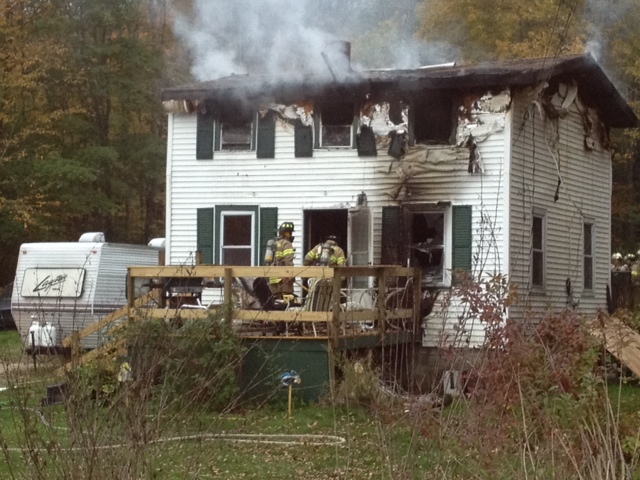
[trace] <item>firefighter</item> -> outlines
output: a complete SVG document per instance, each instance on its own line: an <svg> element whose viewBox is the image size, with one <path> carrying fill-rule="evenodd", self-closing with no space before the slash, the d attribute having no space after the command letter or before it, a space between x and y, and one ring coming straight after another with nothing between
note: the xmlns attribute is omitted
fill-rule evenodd
<svg viewBox="0 0 640 480"><path fill-rule="evenodd" d="M319 243L310 250L305 256L303 262L304 266L310 266L315 265L332 267L339 266L344 266L346 263L346 258L343 250L337 243L337 237L334 235L329 235L324 242Z"/></svg>
<svg viewBox="0 0 640 480"><path fill-rule="evenodd" d="M282 266L293 266L293 262L295 255L295 251L292 244L293 240L294 223L289 222L283 222L278 229L278 237L268 241L264 261L265 265ZM270 287L274 296L282 297L285 295L293 295L293 278L270 277L269 281Z"/></svg>

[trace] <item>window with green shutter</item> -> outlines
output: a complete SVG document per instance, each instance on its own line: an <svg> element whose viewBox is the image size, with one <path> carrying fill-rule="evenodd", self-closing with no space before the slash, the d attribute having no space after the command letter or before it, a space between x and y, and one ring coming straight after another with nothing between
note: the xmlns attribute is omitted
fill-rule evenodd
<svg viewBox="0 0 640 480"><path fill-rule="evenodd" d="M197 247L203 264L256 265L261 264L261 256L268 239L276 236L277 226L277 207L259 208L255 206L247 206L225 205L212 208L203 208L197 209Z"/></svg>
<svg viewBox="0 0 640 480"><path fill-rule="evenodd" d="M258 206L231 205L216 206L214 232L214 262L221 265L257 265L258 253L258 230L257 226L258 216Z"/></svg>
<svg viewBox="0 0 640 480"><path fill-rule="evenodd" d="M275 158L275 119L271 112L260 118L255 112L243 112L239 110L229 109L225 111L213 111L211 106L203 105L197 110L196 158L200 160L212 160L216 151L247 151L256 150L256 158Z"/></svg>

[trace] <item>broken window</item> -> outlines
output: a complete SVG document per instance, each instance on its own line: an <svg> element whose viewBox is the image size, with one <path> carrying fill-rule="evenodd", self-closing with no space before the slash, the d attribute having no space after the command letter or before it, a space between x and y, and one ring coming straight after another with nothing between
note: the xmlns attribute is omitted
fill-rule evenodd
<svg viewBox="0 0 640 480"><path fill-rule="evenodd" d="M253 148L253 120L252 115L239 115L237 116L222 117L220 122L221 126L220 139L220 150L225 151L250 150Z"/></svg>
<svg viewBox="0 0 640 480"><path fill-rule="evenodd" d="M423 285L449 284L451 280L450 272L471 272L472 266L472 207L468 205L447 206L439 204L408 204L402 207L396 206L383 207L382 214L381 260L383 264L397 264L422 269Z"/></svg>
<svg viewBox="0 0 640 480"><path fill-rule="evenodd" d="M352 102L341 102L339 103L333 103L323 104L320 119L320 133L319 146L326 147L352 147L355 106Z"/></svg>
<svg viewBox="0 0 640 480"><path fill-rule="evenodd" d="M214 151L244 151L256 149L256 127L257 123L255 112L245 112L231 105L224 105L220 106L203 104L198 108L197 115L196 159L209 160L214 158ZM273 158L273 140L269 138L274 136L275 132L274 123L270 117L260 123L260 128L265 128L260 141L267 144L261 153L259 158Z"/></svg>
<svg viewBox="0 0 640 480"><path fill-rule="evenodd" d="M437 95L430 95L415 101L411 110L413 123L412 127L414 143L431 144L449 144L454 130L453 98L451 94L447 92L443 92Z"/></svg>
<svg viewBox="0 0 640 480"><path fill-rule="evenodd" d="M422 269L423 273L423 279L428 283L441 283L444 279L445 225L445 211L419 211L417 212L411 212L409 220L410 230L410 254L409 263L411 267L417 267Z"/></svg>

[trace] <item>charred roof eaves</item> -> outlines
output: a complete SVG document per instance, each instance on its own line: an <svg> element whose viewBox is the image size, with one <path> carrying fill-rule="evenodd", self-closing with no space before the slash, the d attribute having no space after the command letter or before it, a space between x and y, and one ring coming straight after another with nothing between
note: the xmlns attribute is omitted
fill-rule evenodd
<svg viewBox="0 0 640 480"><path fill-rule="evenodd" d="M585 54L549 59L534 59L503 61L477 65L446 66L439 68L404 70L388 70L353 72L336 82L309 75L283 75L279 76L235 75L211 81L165 89L162 94L162 100L226 101L233 100L252 103L258 103L266 98L272 98L282 101L289 99L293 101L299 98L332 94L357 95L364 91L393 91L405 94L427 90L449 89L456 90L483 88L523 87L536 84L554 77L573 77L578 82L581 94L585 100L598 108L606 124L614 128L636 127L638 122L636 115L591 55Z"/></svg>

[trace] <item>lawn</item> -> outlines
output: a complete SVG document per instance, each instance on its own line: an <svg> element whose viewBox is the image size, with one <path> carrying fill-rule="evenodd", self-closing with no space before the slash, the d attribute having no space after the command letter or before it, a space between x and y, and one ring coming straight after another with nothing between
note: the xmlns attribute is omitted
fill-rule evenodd
<svg viewBox="0 0 640 480"><path fill-rule="evenodd" d="M505 479L530 478L534 471L542 478L556 478L547 459L523 468L517 447L496 441L496 429L477 430L478 425L468 424L471 405L463 401L440 413L411 414L399 403L377 411L363 405L332 405L329 401L311 405L295 404L291 417L285 404L239 409L233 413L222 414L192 410L173 410L169 404L160 405L155 401L134 404L124 395L114 397L112 402L100 404L90 400L40 408L46 385L40 382L0 393L0 436L5 447L5 461L0 466L0 478L146 478L169 479L197 478L264 479L300 478L309 479L401 479L424 478ZM620 396L624 411L636 416L640 391L637 386L624 385ZM509 417L501 420L511 434L517 436L522 432L509 425ZM547 445L539 438L541 459ZM618 387L611 387L612 399L618 392Z"/></svg>
<svg viewBox="0 0 640 480"><path fill-rule="evenodd" d="M12 363L20 361L20 360L23 355L23 348L21 338L19 332L16 330L4 330L0 332L0 360L4 363Z"/></svg>
<svg viewBox="0 0 640 480"><path fill-rule="evenodd" d="M237 403L226 414L209 411L206 402L196 402L196 392L217 396L220 390L198 388L203 379L201 357L187 361L193 368L180 368L180 372L193 376L194 387L177 397L177 388L187 385L182 380L176 385L115 382L113 370L105 369L109 382L99 381L98 368L92 364L65 377L53 377L45 368L8 377L8 387L0 392L0 443L6 460L0 464L0 478L93 479L284 479L411 479L416 478L467 479L576 478L580 479L621 478L615 470L623 468L640 478L637 466L640 449L640 387L634 382L605 387L597 378L586 379L582 390L569 394L553 389L531 393L513 405L488 404L486 400L459 398L441 412L383 392L375 379L361 391L362 373L350 388L337 388L336 397L313 404L301 403L293 389L293 408L290 416L285 389L278 392L276 403L258 405ZM17 332L1 332L0 341L3 358L20 359L22 347ZM49 386L66 381L71 389L64 404L41 406ZM346 385L350 377L346 374L341 387Z"/></svg>

